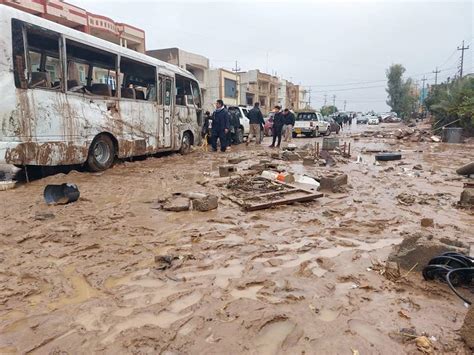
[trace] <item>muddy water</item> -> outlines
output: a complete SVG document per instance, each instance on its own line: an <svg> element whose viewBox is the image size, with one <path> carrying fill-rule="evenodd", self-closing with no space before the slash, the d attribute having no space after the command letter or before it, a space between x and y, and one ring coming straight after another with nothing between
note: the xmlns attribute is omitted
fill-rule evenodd
<svg viewBox="0 0 474 355"><path fill-rule="evenodd" d="M396 284L371 271L372 261L386 259L392 248L411 232L441 234L465 243L474 242L472 213L452 207L460 195L462 183L453 179L455 168L471 160L474 147L428 143L407 143L381 138L350 139L350 134L368 130L392 130L399 125L372 127L354 125L340 136L341 142L351 143L352 158L333 167L311 167L280 161L288 170L315 176L335 171L349 173L349 185L343 190L312 202L247 213L222 196L224 179L218 178L218 168L229 156L242 155L250 158L237 166L239 170L268 157L270 150L264 147L233 147L231 154L214 154L198 151L187 157L176 155L117 165L111 170L98 174L72 172L48 177L0 194L0 261L0 353L49 353L53 352L84 353L232 353L265 354L326 353L397 354L415 351L415 345L393 336L399 329L413 327L435 337L438 352L467 353L459 339L458 332L466 309L443 285L436 285L428 291L419 274L411 273L407 282ZM172 193L186 191L215 193L220 197L219 209L208 212L164 212L155 208L157 200ZM81 199L72 205L46 206L42 200L42 190L47 183L75 182L81 190ZM371 150L402 150L403 161L376 164ZM175 256L170 269L159 269L155 259L158 254ZM403 192L414 195L418 201L410 206L399 205L396 196ZM424 217L434 218L436 228L422 229L419 220ZM45 212L54 214L54 218L39 220L35 216ZM298 146L322 139L295 139ZM422 170L412 170L414 164L422 164ZM400 310L410 318L400 317ZM360 154L362 162L355 161Z"/></svg>

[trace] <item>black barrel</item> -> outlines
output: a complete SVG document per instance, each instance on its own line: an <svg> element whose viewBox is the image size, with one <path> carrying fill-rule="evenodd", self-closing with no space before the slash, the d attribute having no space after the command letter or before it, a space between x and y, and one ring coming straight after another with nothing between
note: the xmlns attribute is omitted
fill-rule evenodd
<svg viewBox="0 0 474 355"><path fill-rule="evenodd" d="M47 204L65 204L77 201L80 195L78 188L75 184L65 183L59 185L47 185L44 190L44 199Z"/></svg>

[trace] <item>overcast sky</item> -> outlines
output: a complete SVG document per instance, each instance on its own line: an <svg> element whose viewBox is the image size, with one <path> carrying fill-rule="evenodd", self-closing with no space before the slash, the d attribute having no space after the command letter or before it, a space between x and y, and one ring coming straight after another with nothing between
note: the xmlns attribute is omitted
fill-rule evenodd
<svg viewBox="0 0 474 355"><path fill-rule="evenodd" d="M203 55L210 59L211 66L229 68L234 67L236 59L241 70L258 69L272 73L312 89L312 105L318 108L324 103L324 94L330 103L336 94L336 104L341 110L347 100L347 110L365 111L371 109L378 111L386 111L385 70L393 63L402 63L407 70L406 75L420 81L425 73L428 83L434 83L434 71L437 65L442 72L437 76L439 81L453 76L457 70L460 54L456 49L463 40L472 47L465 52L464 73L473 72L472 52L473 32L473 6L471 1L380 1L376 2L362 1L353 2L327 1L300 2L294 1L263 2L233 1L210 2L198 1L112 1L68 0L92 12L110 17L116 21L125 22L145 30L147 49L176 47Z"/></svg>

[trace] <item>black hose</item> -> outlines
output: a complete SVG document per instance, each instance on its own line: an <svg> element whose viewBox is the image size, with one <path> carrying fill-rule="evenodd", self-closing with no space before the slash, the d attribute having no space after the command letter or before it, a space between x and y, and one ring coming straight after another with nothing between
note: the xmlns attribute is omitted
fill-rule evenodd
<svg viewBox="0 0 474 355"><path fill-rule="evenodd" d="M458 293L458 292L454 287L451 282L450 278L452 273L460 271L469 271L473 273L474 275L474 268L457 268L459 269L454 269L448 272L446 276L446 280L449 286L454 293L467 304L469 305L473 304L468 300Z"/></svg>

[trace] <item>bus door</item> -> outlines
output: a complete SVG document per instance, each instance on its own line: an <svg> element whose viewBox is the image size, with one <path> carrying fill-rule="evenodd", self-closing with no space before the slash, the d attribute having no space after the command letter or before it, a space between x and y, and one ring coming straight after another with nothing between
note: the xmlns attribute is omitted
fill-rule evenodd
<svg viewBox="0 0 474 355"><path fill-rule="evenodd" d="M173 78L166 76L160 75L159 79L160 91L162 95L162 120L161 124L162 124L161 130L162 134L161 140L164 147L171 147L172 123L172 96Z"/></svg>

